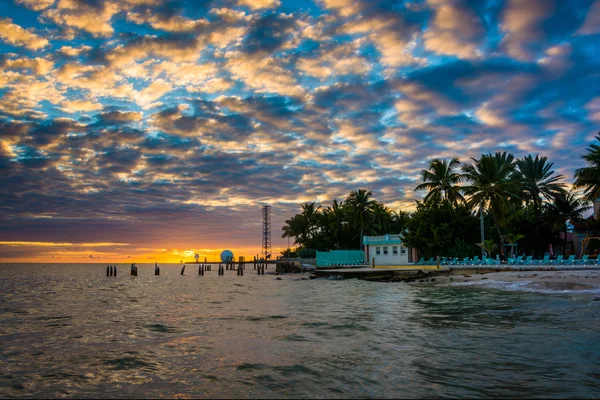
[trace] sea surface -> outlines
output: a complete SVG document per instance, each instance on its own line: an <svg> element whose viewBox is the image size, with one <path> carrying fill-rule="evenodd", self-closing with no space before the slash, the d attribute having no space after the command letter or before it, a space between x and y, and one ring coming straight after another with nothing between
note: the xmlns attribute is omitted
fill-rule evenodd
<svg viewBox="0 0 600 400"><path fill-rule="evenodd" d="M307 280L308 275L257 275L249 268L242 277L232 270L218 277L216 269L198 277L197 266L188 265L182 277L179 265L162 265L160 277L153 274L154 265L138 264L139 276L131 277L127 265L119 265L118 277L106 277L106 264L0 264L0 397L189 398L423 398L440 397L463 398L515 397L524 398L600 398L600 307L599 294L587 291L539 292L492 286L378 283L355 280Z"/></svg>

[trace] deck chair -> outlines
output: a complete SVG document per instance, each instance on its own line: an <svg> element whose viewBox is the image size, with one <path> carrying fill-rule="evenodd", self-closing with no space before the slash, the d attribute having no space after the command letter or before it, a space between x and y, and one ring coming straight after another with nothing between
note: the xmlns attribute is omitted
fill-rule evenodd
<svg viewBox="0 0 600 400"><path fill-rule="evenodd" d="M577 260L574 261L574 264L581 265L585 265L588 261L589 256L590 255L586 254L582 256L581 259Z"/></svg>
<svg viewBox="0 0 600 400"><path fill-rule="evenodd" d="M525 260L521 260L520 263L522 265L531 265L533 260L533 256L527 256Z"/></svg>
<svg viewBox="0 0 600 400"><path fill-rule="evenodd" d="M550 262L550 256L551 255L547 254L545 255L544 255L543 259L539 260L534 260L533 263L535 263L537 265L542 265L549 264Z"/></svg>
<svg viewBox="0 0 600 400"><path fill-rule="evenodd" d="M511 263L509 262L510 265L516 265L522 262L523 258L522 254L521 256L517 256L517 258L515 259L511 259L514 261Z"/></svg>
<svg viewBox="0 0 600 400"><path fill-rule="evenodd" d="M551 265L560 265L562 263L564 255L558 255L556 259L550 261Z"/></svg>
<svg viewBox="0 0 600 400"><path fill-rule="evenodd" d="M562 265L564 265L569 264L574 265L576 255L570 255L568 259L562 261Z"/></svg>

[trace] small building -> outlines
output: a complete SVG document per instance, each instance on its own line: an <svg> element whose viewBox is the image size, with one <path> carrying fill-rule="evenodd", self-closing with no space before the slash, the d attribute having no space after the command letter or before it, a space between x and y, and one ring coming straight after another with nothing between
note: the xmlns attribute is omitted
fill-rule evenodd
<svg viewBox="0 0 600 400"><path fill-rule="evenodd" d="M407 264L411 261L409 258L409 248L403 245L400 235L396 234L384 234L386 235L372 236L363 236L363 241L365 256L369 263L377 266L386 265L400 265Z"/></svg>

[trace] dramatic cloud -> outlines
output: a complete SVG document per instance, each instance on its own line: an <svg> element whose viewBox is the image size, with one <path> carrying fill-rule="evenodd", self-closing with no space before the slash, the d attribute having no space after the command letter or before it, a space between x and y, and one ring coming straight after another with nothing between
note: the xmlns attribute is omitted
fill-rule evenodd
<svg viewBox="0 0 600 400"><path fill-rule="evenodd" d="M11 18L0 19L0 39L1 39L10 44L18 46L22 46L34 50L38 50L48 46L49 42L48 40L33 33L12 22Z"/></svg>
<svg viewBox="0 0 600 400"><path fill-rule="evenodd" d="M196 253L211 258L228 246L241 255L255 255L261 242L261 205L273 205L273 244L277 249L288 244L280 238L280 226L306 201L331 202L360 187L372 190L376 199L395 209L410 210L422 194L414 192L421 171L432 157L468 159L489 151L508 150L520 157L529 153L546 155L570 183L574 170L583 165L579 156L600 129L600 59L597 54L600 1L510 0L500 1L440 0L408 1L364 0L219 0L203 2L180 0L6 0L0 13L0 261L178 261Z"/></svg>

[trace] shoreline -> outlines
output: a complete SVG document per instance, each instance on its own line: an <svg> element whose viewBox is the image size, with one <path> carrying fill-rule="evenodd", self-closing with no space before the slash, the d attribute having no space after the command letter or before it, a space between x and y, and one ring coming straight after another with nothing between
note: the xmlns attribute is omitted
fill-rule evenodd
<svg viewBox="0 0 600 400"><path fill-rule="evenodd" d="M482 274L459 274L435 277L435 284L441 284L474 285L481 284L481 286L502 286L531 291L565 292L576 291L597 291L600 296L600 269L596 270L591 270L566 270L544 271L511 271L493 272Z"/></svg>

